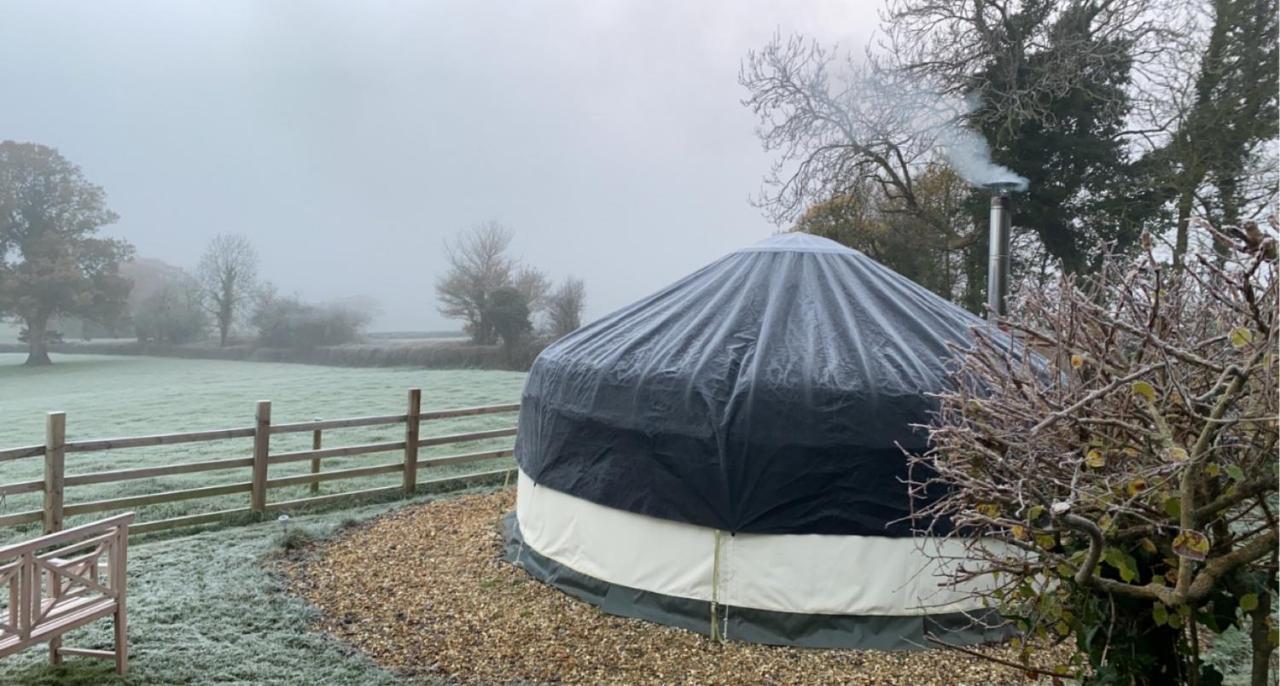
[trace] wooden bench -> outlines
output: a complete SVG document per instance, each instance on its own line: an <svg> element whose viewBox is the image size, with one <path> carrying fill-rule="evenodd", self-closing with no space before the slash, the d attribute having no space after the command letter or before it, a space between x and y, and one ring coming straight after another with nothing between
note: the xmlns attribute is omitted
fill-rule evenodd
<svg viewBox="0 0 1280 686"><path fill-rule="evenodd" d="M128 526L133 520L133 513L126 513L92 523L45 535L29 541L0 548L0 643L0 659L39 643L48 642L51 662L58 665L64 655L114 659L117 673L124 675L127 668L126 575ZM107 616L113 616L115 649L111 651L62 647L61 636L66 632Z"/></svg>

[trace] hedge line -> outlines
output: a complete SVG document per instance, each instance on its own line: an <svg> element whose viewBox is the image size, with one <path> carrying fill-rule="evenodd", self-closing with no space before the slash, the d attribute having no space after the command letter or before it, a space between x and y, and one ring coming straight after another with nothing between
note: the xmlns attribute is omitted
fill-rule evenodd
<svg viewBox="0 0 1280 686"><path fill-rule="evenodd" d="M531 343L511 353L500 346L481 346L458 342L393 343L382 342L308 348L269 348L243 344L231 345L221 348L204 344L175 345L129 341L65 342L50 346L51 352L70 354L139 355L182 358L296 363L356 367L417 367L439 369L481 369L526 370L546 343ZM18 343L0 343L0 352L26 353L27 345Z"/></svg>

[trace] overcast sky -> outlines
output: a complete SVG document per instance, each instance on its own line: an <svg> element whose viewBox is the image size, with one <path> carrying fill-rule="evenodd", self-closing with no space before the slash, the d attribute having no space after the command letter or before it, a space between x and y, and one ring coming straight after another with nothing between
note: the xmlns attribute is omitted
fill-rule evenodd
<svg viewBox="0 0 1280 686"><path fill-rule="evenodd" d="M207 240L221 231L250 235L261 256L263 273L282 290L318 300L367 294L382 307L375 330L457 328L436 312L433 283L443 268L442 240L481 220L496 219L516 230L516 254L557 280L570 273L587 281L589 317L597 317L643 296L719 256L776 230L749 202L768 166L736 78L741 58L776 32L800 32L856 50L870 37L880 2L869 0L403 1L50 2L2 0L0 4L0 137L55 146L106 191L121 220L108 231L134 242L139 254L192 268Z"/></svg>

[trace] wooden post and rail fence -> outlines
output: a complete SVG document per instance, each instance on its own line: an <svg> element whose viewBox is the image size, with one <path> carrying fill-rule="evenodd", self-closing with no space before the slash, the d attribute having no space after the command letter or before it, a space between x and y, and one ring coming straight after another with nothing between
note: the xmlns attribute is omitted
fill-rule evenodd
<svg viewBox="0 0 1280 686"><path fill-rule="evenodd" d="M515 436L515 427L465 433L420 437L422 422L518 411L519 403L422 412L420 389L409 389L405 413L277 424L271 422L271 401L258 401L253 426L218 430L74 441L66 441L67 416L62 412L48 412L44 444L0 450L0 463L38 457L44 458L44 479L0 484L0 496L43 492L43 508L0 515L0 528L42 521L45 534L63 530L64 517L108 511L118 511L156 504L248 492L248 507L144 521L130 526L129 533L142 533L178 527L215 523L230 517L328 504L353 497L412 496L420 485L436 485L502 476L513 471L508 468L419 482L418 469L512 456L512 448L419 459L420 448ZM66 454L246 438L252 438L252 456L114 470L66 474ZM82 502L66 503L65 489L81 486L230 469L248 469L249 481ZM322 448L322 432L327 430L404 424L404 440ZM403 484L318 495L320 482L351 479L398 472L403 474ZM402 452L402 458L393 463L322 471L322 459L385 453ZM271 453L272 435L308 432L312 438L310 450ZM271 502L267 494L272 488L310 484L310 497ZM310 473L270 478L271 465L310 460Z"/></svg>

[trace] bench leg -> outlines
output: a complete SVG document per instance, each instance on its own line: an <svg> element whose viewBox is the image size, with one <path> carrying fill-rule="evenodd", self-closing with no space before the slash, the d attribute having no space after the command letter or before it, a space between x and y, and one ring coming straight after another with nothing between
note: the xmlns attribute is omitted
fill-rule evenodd
<svg viewBox="0 0 1280 686"><path fill-rule="evenodd" d="M37 586L46 585L46 594L52 601L56 603L61 595L62 589L61 583L55 574L51 573L45 575L37 571L48 583L44 584L37 583ZM59 665L62 661L62 656L60 650L62 642L60 636L56 636L49 641L49 652L51 665Z"/></svg>
<svg viewBox="0 0 1280 686"><path fill-rule="evenodd" d="M125 606L122 601L113 615L115 650L115 661L117 673L122 677L127 673L128 654L127 627Z"/></svg>

